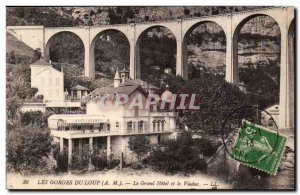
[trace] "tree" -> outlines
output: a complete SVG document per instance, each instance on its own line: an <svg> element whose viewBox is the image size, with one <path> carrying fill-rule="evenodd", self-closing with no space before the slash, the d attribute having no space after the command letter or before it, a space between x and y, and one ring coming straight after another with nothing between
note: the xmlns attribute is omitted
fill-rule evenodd
<svg viewBox="0 0 300 195"><path fill-rule="evenodd" d="M184 15L186 16L190 15L190 10L185 7L184 10Z"/></svg>
<svg viewBox="0 0 300 195"><path fill-rule="evenodd" d="M191 132L183 132L176 140L170 139L172 140L166 140L162 142L160 146L154 148L150 154L150 162L156 170L161 171L165 173L169 173L174 174L178 172L182 172L183 174L187 175L196 171L200 171L205 172L207 167L205 160L201 159L198 152L195 148Z"/></svg>
<svg viewBox="0 0 300 195"><path fill-rule="evenodd" d="M35 61L39 60L41 58L42 54L41 50L42 49L38 48L34 50L34 57Z"/></svg>
<svg viewBox="0 0 300 195"><path fill-rule="evenodd" d="M72 158L71 168L74 169L81 169L79 170L87 169L89 164L89 160L94 156L94 152L91 148L89 144L85 144L82 149L82 151L80 154L79 149L73 151Z"/></svg>
<svg viewBox="0 0 300 195"><path fill-rule="evenodd" d="M61 144L57 143L53 145L52 144L53 152L53 156L56 161L57 165L56 170L58 172L64 172L68 170L68 151L66 146L64 146L62 151L60 151L60 145Z"/></svg>
<svg viewBox="0 0 300 195"><path fill-rule="evenodd" d="M183 112L183 116L184 122L191 130L196 131L202 130L209 133L220 133L221 131L222 123L231 112L239 107L249 105L245 94L239 90L239 88L234 85L227 82L221 76L217 76L210 74L203 74L202 77L188 81L181 89L179 93L186 94L196 94L196 98L199 102L200 110L187 110Z"/></svg>
<svg viewBox="0 0 300 195"><path fill-rule="evenodd" d="M136 154L139 162L141 162L142 157L146 155L150 150L151 148L150 144L150 140L147 136L141 135L137 135L135 136L130 138L129 142L127 143L129 144L128 146L131 151Z"/></svg>
<svg viewBox="0 0 300 195"><path fill-rule="evenodd" d="M15 64L16 64L16 59L15 52L12 50L8 55L7 57L8 63Z"/></svg>
<svg viewBox="0 0 300 195"><path fill-rule="evenodd" d="M24 126L32 125L34 124L38 126L39 127L46 127L47 125L47 120L45 120L45 119L42 112L40 111L31 111L29 112L21 113L21 125Z"/></svg>
<svg viewBox="0 0 300 195"><path fill-rule="evenodd" d="M37 126L33 125L25 128L19 126L14 129L8 133L7 140L7 161L9 166L16 171L34 173L36 169L43 168L44 162L42 161L43 157L47 158L50 153L51 147L51 143L52 139L50 135L50 129L42 129Z"/></svg>
<svg viewBox="0 0 300 195"><path fill-rule="evenodd" d="M6 108L7 118L10 123L14 125L17 122L18 118L18 112L21 104L21 100L18 97L14 96L12 97L7 97L6 102L7 103Z"/></svg>
<svg viewBox="0 0 300 195"><path fill-rule="evenodd" d="M195 148L198 152L199 154L203 154L205 156L210 157L217 153L216 152L220 144L223 144L221 143L215 143L212 141L208 139L204 138L195 138L197 139L193 139L193 144Z"/></svg>

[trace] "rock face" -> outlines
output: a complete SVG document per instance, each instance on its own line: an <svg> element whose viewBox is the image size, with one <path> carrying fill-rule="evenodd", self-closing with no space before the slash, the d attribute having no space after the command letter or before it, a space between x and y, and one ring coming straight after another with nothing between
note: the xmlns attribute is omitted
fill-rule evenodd
<svg viewBox="0 0 300 195"><path fill-rule="evenodd" d="M94 7L7 7L7 19L8 25L16 25L16 23L25 25L40 24L38 25L45 24L52 26L58 22L60 22L66 25L97 25L108 24L125 23L136 22L153 21L175 19L185 17L203 16L228 13L260 8L258 7L232 7L226 6L210 7L206 6L196 7L173 7L175 6L168 7L164 6L156 7L133 6L123 7L109 6L111 7L92 6ZM64 21L58 21L52 20L53 18L58 19L64 19Z"/></svg>
<svg viewBox="0 0 300 195"><path fill-rule="evenodd" d="M259 16L248 21L240 30L238 42L239 66L244 67L262 65L279 65L280 43L280 30L276 22L271 17L265 16ZM226 40L222 30L217 24L211 23L206 23L197 27L193 30L188 38L188 52L189 54L188 63L195 65L204 65L208 67L217 67L224 66L225 64Z"/></svg>

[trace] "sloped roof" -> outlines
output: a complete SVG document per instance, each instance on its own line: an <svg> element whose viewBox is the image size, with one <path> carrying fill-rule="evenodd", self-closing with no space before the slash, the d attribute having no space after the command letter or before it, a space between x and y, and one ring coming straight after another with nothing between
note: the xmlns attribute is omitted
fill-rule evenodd
<svg viewBox="0 0 300 195"><path fill-rule="evenodd" d="M85 101L89 101L91 98L91 96L102 96L106 94L122 94L129 95L133 93L133 92L139 88L141 87L136 85L134 86L130 86L116 87L112 87L108 86L100 88L97 88L93 91L87 96L82 100Z"/></svg>
<svg viewBox="0 0 300 195"><path fill-rule="evenodd" d="M159 89L159 88L151 84L144 81L139 79L134 79L136 80L131 80L134 82L139 85L142 85L143 82L143 88L147 88L148 86L147 85L149 84L149 88L152 89Z"/></svg>
<svg viewBox="0 0 300 195"><path fill-rule="evenodd" d="M148 83L139 79L134 80L130 79L125 79L125 82L124 83L120 83L119 87L120 85L120 87L129 86L140 86L145 89L146 88L148 88ZM152 89L159 89L159 88L151 84L149 84L149 88ZM112 87L115 85L112 83L111 83L106 86Z"/></svg>
<svg viewBox="0 0 300 195"><path fill-rule="evenodd" d="M46 66L50 66L52 65L48 63L48 62L41 58L41 59L38 60L32 64L30 65L39 65Z"/></svg>
<svg viewBox="0 0 300 195"><path fill-rule="evenodd" d="M124 94L129 95L138 88L140 87L138 86L125 86L123 87L108 87L98 88L93 91L92 94L97 94L101 95L108 94L115 94L113 93Z"/></svg>
<svg viewBox="0 0 300 195"><path fill-rule="evenodd" d="M134 91L139 89L143 92L142 88L143 89L145 89L148 87L146 82L143 81L139 79L134 80L130 79L125 79L125 82L119 84L119 87L114 87L114 83L113 82L101 88L97 88L93 91L87 96L82 100L85 101L89 101L91 98L91 96L98 96L96 95L102 96L106 94L116 94L114 93L121 94L131 95ZM149 88L152 89L158 89L158 88L150 84L149 83ZM143 86L142 84L143 82Z"/></svg>
<svg viewBox="0 0 300 195"><path fill-rule="evenodd" d="M71 90L87 90L88 92L89 89L85 87L80 85L77 85L73 87L72 86Z"/></svg>

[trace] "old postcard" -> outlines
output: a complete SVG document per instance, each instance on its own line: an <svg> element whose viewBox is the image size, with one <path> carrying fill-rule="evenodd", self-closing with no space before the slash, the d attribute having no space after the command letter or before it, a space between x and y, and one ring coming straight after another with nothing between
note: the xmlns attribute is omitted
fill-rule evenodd
<svg viewBox="0 0 300 195"><path fill-rule="evenodd" d="M6 154L7 190L40 189L137 190L295 190L295 104L294 100L295 78L295 8L290 6L275 7L271 6L257 7L237 6L149 6L29 7L17 7L7 6L6 11L6 128Z"/></svg>

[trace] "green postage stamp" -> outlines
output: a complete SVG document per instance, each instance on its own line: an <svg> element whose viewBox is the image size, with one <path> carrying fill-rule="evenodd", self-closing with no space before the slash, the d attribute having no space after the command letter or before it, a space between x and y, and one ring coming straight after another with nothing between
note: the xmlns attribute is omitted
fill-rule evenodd
<svg viewBox="0 0 300 195"><path fill-rule="evenodd" d="M236 140L231 152L231 156L242 163L250 167L255 168L268 173L272 175L276 175L278 166L279 166L287 139L287 137L279 134L275 131L270 130L264 127L257 125L243 119L243 124L236 139Z"/></svg>

